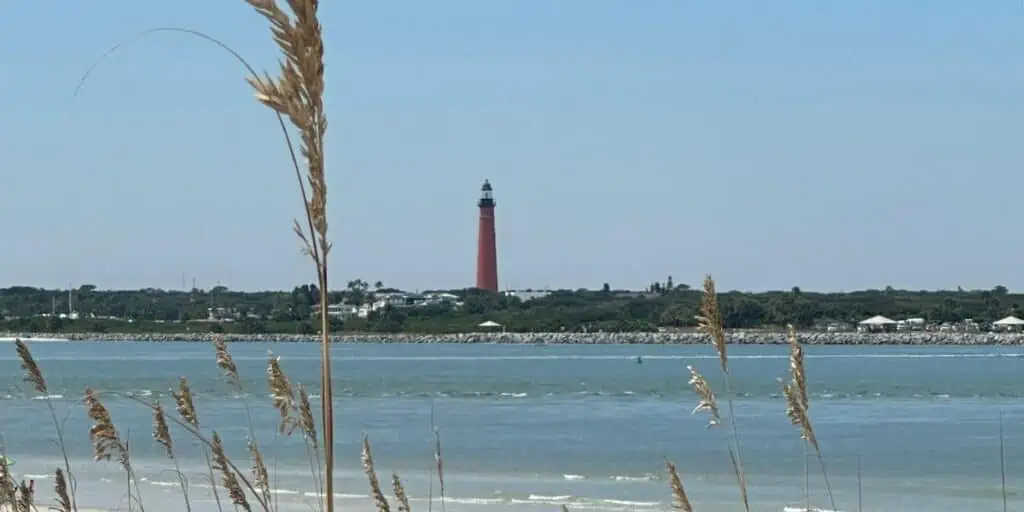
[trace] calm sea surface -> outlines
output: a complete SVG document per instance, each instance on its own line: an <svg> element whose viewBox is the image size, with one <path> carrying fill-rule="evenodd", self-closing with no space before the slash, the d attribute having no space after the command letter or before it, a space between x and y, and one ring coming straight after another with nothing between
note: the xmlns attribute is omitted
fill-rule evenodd
<svg viewBox="0 0 1024 512"><path fill-rule="evenodd" d="M710 346L339 345L334 347L338 455L337 500L347 510L371 510L359 457L362 434L369 434L382 481L396 470L406 482L415 510L426 510L430 494L440 511L438 484L431 485L433 442L431 411L440 430L446 481L445 510L556 510L561 503L580 510L661 510L670 507L670 492L662 471L665 457L675 460L697 511L741 509L727 450L727 429L705 429L706 416L689 414L697 402L687 382L687 364L700 368L722 395L717 359ZM807 347L807 369L811 390L811 412L839 510L880 511L1001 511L999 417L1002 413L1010 510L1024 507L1024 347ZM59 419L64 420L81 506L96 509L127 509L125 476L113 463L92 462L84 408L77 402L86 386L156 400L173 410L169 392L181 374L189 377L204 428L216 428L241 467L248 467L245 447L248 406L258 442L265 448L281 510L308 510L314 490L302 439L276 437L277 414L270 406L265 376L268 352L277 356L293 382L301 382L319 398L317 345L238 343L229 346L244 378L246 394L238 394L219 373L208 343L34 343L31 348L46 376ZM741 449L754 511L797 510L804 502L806 473L813 506L831 509L816 458L805 473L805 450L797 432L786 419L777 378L787 375L786 347L730 347ZM33 396L23 379L13 344L0 343L0 432L17 473L35 479L39 494L50 500L53 470L61 459L46 402ZM128 436L147 511L182 510L171 463L151 440L151 412L127 399L108 394L106 402L123 436ZM177 431L176 446L199 510L214 510L200 449Z"/></svg>

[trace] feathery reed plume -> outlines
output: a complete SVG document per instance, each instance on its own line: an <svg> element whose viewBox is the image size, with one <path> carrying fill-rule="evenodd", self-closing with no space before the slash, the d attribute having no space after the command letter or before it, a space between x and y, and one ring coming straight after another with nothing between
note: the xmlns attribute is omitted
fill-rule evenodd
<svg viewBox="0 0 1024 512"><path fill-rule="evenodd" d="M805 410L809 409L809 400L807 392L804 359L804 352L802 346L799 342L795 329L792 325L788 325L788 344L790 348L790 357L789 361L791 378L794 383L801 383L798 388L800 402Z"/></svg>
<svg viewBox="0 0 1024 512"><path fill-rule="evenodd" d="M24 380L32 384L35 391L43 395L48 394L47 385L42 373L26 345L19 339L15 339L16 351L21 363L21 368L25 370L26 376Z"/></svg>
<svg viewBox="0 0 1024 512"><path fill-rule="evenodd" d="M179 391L170 390L176 405L176 410L183 423L198 431L199 427L199 421L196 409L194 405L192 392L185 377L179 377ZM213 473L212 462L208 451L205 444L202 449L208 472L207 475L218 510L219 511L223 510L219 496L216 479Z"/></svg>
<svg viewBox="0 0 1024 512"><path fill-rule="evenodd" d="M318 441L316 425L310 402L308 393L300 383L297 387L299 399L298 412L299 410L298 425L304 435L312 444L314 448L318 448Z"/></svg>
<svg viewBox="0 0 1024 512"><path fill-rule="evenodd" d="M140 512L143 508L142 500L138 495L140 490L136 476L131 465L129 451L126 444L122 441L111 418L108 410L93 390L87 387L85 391L84 403L86 407L88 418L94 422L89 432L94 451L95 460L110 460L115 457L125 471L130 485L134 484L136 496L138 500ZM129 502L133 498L129 492Z"/></svg>
<svg viewBox="0 0 1024 512"><path fill-rule="evenodd" d="M227 348L226 343L223 336L218 335L213 338L213 342L215 349L217 366L223 370L228 379L237 389L241 390L241 383L236 364Z"/></svg>
<svg viewBox="0 0 1024 512"><path fill-rule="evenodd" d="M712 339L712 343L718 354L722 371L725 375L729 373L726 340L714 281L711 276L707 275L703 284L704 292L700 307L700 314L696 318L698 322L698 327L708 333Z"/></svg>
<svg viewBox="0 0 1024 512"><path fill-rule="evenodd" d="M175 472L185 503L186 511L191 512L191 505L188 492L188 486L184 476L180 469L179 463L173 449L173 442L168 425L165 413L162 407L159 403L154 403L152 408L154 417L153 422L153 437L156 442L163 447L168 457L173 461L175 468Z"/></svg>
<svg viewBox="0 0 1024 512"><path fill-rule="evenodd" d="M95 460L110 460L115 456L125 469L129 471L129 464L127 458L127 451L119 436L110 416L109 412L91 388L86 388L84 401L87 411L87 415L94 423L89 432L94 451Z"/></svg>
<svg viewBox="0 0 1024 512"><path fill-rule="evenodd" d="M704 376L696 369L692 366L687 365L687 369L691 372L691 377L689 383L700 399L697 405L691 413L694 414L702 410L708 411L710 416L707 429L721 424L720 413L716 398Z"/></svg>
<svg viewBox="0 0 1024 512"><path fill-rule="evenodd" d="M375 471L370 444L368 437L364 434L362 450L362 459L363 469L368 478L372 495L375 501L376 507L379 512L390 512L390 506L380 486L378 478Z"/></svg>
<svg viewBox="0 0 1024 512"><path fill-rule="evenodd" d="M794 383L783 383L783 390L784 396L787 405L786 410L786 414L792 424L800 429L800 435L801 439L806 440L816 451L818 448L818 443L806 410L801 403L800 392L796 387Z"/></svg>
<svg viewBox="0 0 1024 512"><path fill-rule="evenodd" d="M398 503L398 512L411 512L411 509L408 497L405 491L404 487L398 474L393 472L392 477L393 491L395 498Z"/></svg>
<svg viewBox="0 0 1024 512"><path fill-rule="evenodd" d="M211 447L213 455L212 467L222 475L222 486L226 489L233 504L248 512L252 511L244 492L235 474L232 469L225 453L221 439L218 433L215 430L212 435Z"/></svg>
<svg viewBox="0 0 1024 512"><path fill-rule="evenodd" d="M50 413L57 437L57 443L63 458L65 471L72 484L70 493L72 508L77 510L75 495L75 481L71 472L63 433L64 429L56 414L56 409L49 393L46 381L39 367L26 344L21 339L16 339L15 342L17 354L22 368L26 374L24 380L32 384L33 388L44 400Z"/></svg>
<svg viewBox="0 0 1024 512"><path fill-rule="evenodd" d="M666 461L666 465L670 480L670 485L674 499L673 508L685 512L693 512L693 510L678 473L675 465L670 461Z"/></svg>
<svg viewBox="0 0 1024 512"><path fill-rule="evenodd" d="M250 439L247 444L248 449L252 458L252 470L253 484L262 494L265 502L269 503L270 499L270 483L268 471L258 446Z"/></svg>
<svg viewBox="0 0 1024 512"><path fill-rule="evenodd" d="M245 0L269 22L274 39L284 57L280 65L280 76L275 79L268 74L263 77L254 75L246 78L254 90L257 100L281 116L286 116L299 131L301 152L306 159L307 169L305 180L293 155L293 162L305 214L308 231L295 220L294 227L306 253L311 257L317 272L320 304L324 306L328 303L328 257L331 247L327 234L327 193L323 144L327 121L323 106L324 78L324 49L317 0L287 0L291 16L278 5L276 0ZM333 512L334 428L332 375L330 361L330 327L327 307L320 308L321 353L321 393L325 491L328 512ZM307 195L306 182L311 190ZM289 141L289 151L294 154Z"/></svg>
<svg viewBox="0 0 1024 512"><path fill-rule="evenodd" d="M279 433L291 432L296 424L296 420L293 419L292 412L295 408L295 396L291 385L286 376L280 367L279 358L271 355L268 361L268 367L267 371L268 383L273 399L273 407L278 410L280 417Z"/></svg>
<svg viewBox="0 0 1024 512"><path fill-rule="evenodd" d="M187 381L186 377L179 377L179 391L176 392L172 390L171 394L175 401L176 405L176 410L183 421L195 428L199 428L199 421L193 401L193 396Z"/></svg>
<svg viewBox="0 0 1024 512"><path fill-rule="evenodd" d="M163 409L158 403L153 407L154 422L153 439L163 447L169 458L174 458L173 443Z"/></svg>
<svg viewBox="0 0 1024 512"><path fill-rule="evenodd" d="M832 507L835 511L836 506L821 451L808 413L809 405L803 350L794 328L791 324L788 328L788 341L790 348L790 372L791 382L783 385L783 394L787 405L786 414L792 424L800 429L801 436L813 449L820 465Z"/></svg>
<svg viewBox="0 0 1024 512"><path fill-rule="evenodd" d="M54 488L57 499L57 505L56 510L59 512L72 512L72 507L68 491L67 482L64 473L61 468L57 467L55 471L55 475Z"/></svg>
<svg viewBox="0 0 1024 512"><path fill-rule="evenodd" d="M713 345L719 357L721 370L724 378L726 390L725 394L729 412L729 421L732 437L729 448L730 455L745 510L750 512L749 502L745 474L740 453L740 444L737 424L735 418L734 396L728 362L726 339L714 280L711 275L706 275L703 285L703 294L700 307L700 314L696 318L698 322L698 327L709 334Z"/></svg>

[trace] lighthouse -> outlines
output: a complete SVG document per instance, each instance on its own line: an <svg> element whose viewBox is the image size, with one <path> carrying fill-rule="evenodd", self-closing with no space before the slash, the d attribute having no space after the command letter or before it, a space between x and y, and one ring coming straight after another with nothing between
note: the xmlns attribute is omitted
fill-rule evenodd
<svg viewBox="0 0 1024 512"><path fill-rule="evenodd" d="M492 188L488 180L485 180L481 188L481 196L478 202L479 214L477 259L476 288L498 292L497 259L494 210L496 204L493 197Z"/></svg>

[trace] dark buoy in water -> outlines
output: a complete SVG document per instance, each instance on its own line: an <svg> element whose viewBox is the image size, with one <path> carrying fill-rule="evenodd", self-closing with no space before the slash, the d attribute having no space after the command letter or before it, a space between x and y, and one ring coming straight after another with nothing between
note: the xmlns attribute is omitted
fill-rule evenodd
<svg viewBox="0 0 1024 512"><path fill-rule="evenodd" d="M643 364L643 360L642 356L637 356L636 359L637 364Z"/></svg>

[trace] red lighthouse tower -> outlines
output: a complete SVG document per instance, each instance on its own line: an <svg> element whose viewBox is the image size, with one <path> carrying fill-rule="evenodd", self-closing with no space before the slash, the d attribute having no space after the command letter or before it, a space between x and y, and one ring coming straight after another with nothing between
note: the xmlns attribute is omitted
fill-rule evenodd
<svg viewBox="0 0 1024 512"><path fill-rule="evenodd" d="M481 197L478 202L479 216L477 262L476 288L498 292L497 259L494 210L496 204L493 198L490 182L485 180L481 188Z"/></svg>

